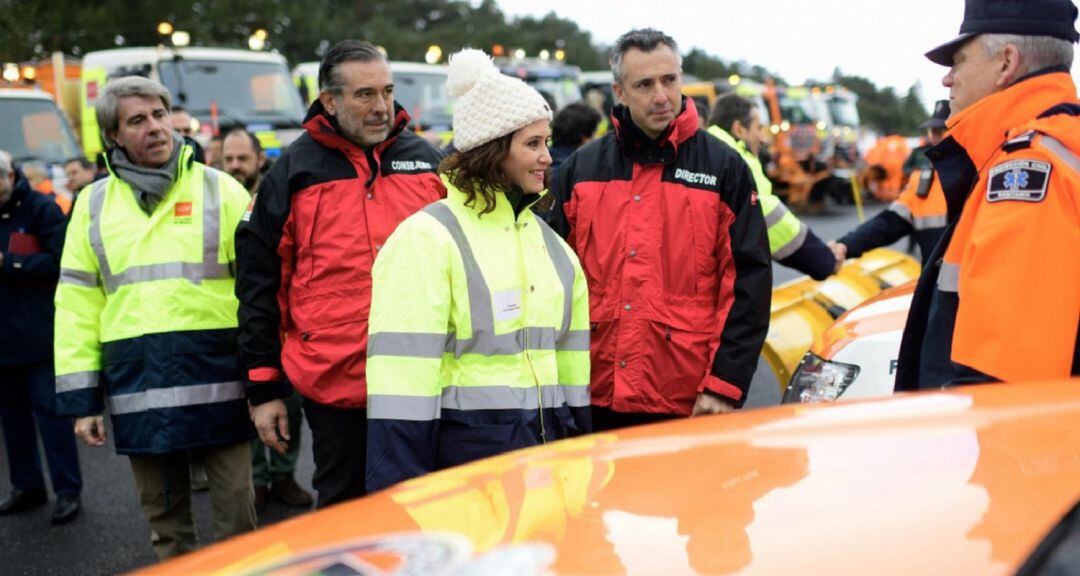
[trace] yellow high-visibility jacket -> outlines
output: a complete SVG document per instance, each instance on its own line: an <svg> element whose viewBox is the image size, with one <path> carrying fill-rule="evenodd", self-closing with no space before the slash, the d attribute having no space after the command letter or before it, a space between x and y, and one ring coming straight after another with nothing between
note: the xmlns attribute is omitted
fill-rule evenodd
<svg viewBox="0 0 1080 576"><path fill-rule="evenodd" d="M138 206L130 185L114 175L91 185L76 204L67 230L56 297L55 336L56 408L62 415L85 416L101 414L107 405L111 414L117 451L122 454L161 454L186 449L230 445L253 438L242 385L236 338L238 301L234 295L234 233L250 199L244 187L228 175L193 161L193 150L186 146L181 152L177 179L150 216Z"/></svg>
<svg viewBox="0 0 1080 576"><path fill-rule="evenodd" d="M749 167L755 182L758 198L768 229L768 237L771 257L776 262L809 275L816 280L822 280L832 274L836 265L835 258L829 248L772 192L772 184L766 175L758 157L746 147L745 143L736 139L721 127L715 125L708 127L708 132L719 139L740 154Z"/></svg>
<svg viewBox="0 0 1080 576"><path fill-rule="evenodd" d="M480 216L478 208L464 205L466 196L444 178L449 196L405 220L391 236L374 263L367 366L368 406L367 489L374 490L431 471L511 450L590 431L588 290L582 269L572 250L527 207L516 214L508 199L500 192L494 212Z"/></svg>
<svg viewBox="0 0 1080 576"><path fill-rule="evenodd" d="M808 229L772 192L772 185L765 174L760 161L743 143L718 126L709 126L708 132L719 139L740 154L750 169L754 179L763 213L767 223L770 252L775 260L781 260L795 252L802 244Z"/></svg>

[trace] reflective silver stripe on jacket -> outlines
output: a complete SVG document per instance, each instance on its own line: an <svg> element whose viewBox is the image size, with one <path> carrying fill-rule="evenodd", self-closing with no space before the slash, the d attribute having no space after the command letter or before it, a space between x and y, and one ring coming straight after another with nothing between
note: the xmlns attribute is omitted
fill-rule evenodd
<svg viewBox="0 0 1080 576"><path fill-rule="evenodd" d="M937 281L937 287L939 291L954 293L958 292L960 269L960 265L958 264L943 262L940 268Z"/></svg>
<svg viewBox="0 0 1080 576"><path fill-rule="evenodd" d="M484 410L519 410L526 406L548 409L558 408L564 405L571 407L587 407L590 403L589 386L556 385L536 387L485 386L467 387L449 387L443 390L441 396L371 395L368 399L368 418L414 421L427 421L440 419L442 409L467 411Z"/></svg>
<svg viewBox="0 0 1080 576"><path fill-rule="evenodd" d="M181 386L150 390L134 393L109 396L107 400L110 411L115 415L129 414L158 409L175 408L225 402L245 398L243 383L238 380L228 382Z"/></svg>
<svg viewBox="0 0 1080 576"><path fill-rule="evenodd" d="M369 419L387 419L419 422L436 420L440 418L440 396L413 396L374 394L367 397L367 413Z"/></svg>
<svg viewBox="0 0 1080 576"><path fill-rule="evenodd" d="M589 351L589 330L571 330L560 340L556 340L556 331L550 327L527 327L508 333L491 336L487 338L458 340L453 334L381 332L370 335L367 350L367 357L383 355L422 358L440 358L445 354L452 354L459 359L463 354L494 355L516 355L528 350Z"/></svg>
<svg viewBox="0 0 1080 576"><path fill-rule="evenodd" d="M772 258L776 260L782 260L792 255L805 243L809 230L807 226L800 221L799 224L799 230L795 237L791 239L788 243L781 247L772 254Z"/></svg>
<svg viewBox="0 0 1080 576"><path fill-rule="evenodd" d="M87 389L98 388L100 380L100 371L86 371L55 376L55 389L57 394L70 392Z"/></svg>
<svg viewBox="0 0 1080 576"><path fill-rule="evenodd" d="M896 214L909 223L914 223L912 213L906 205L900 202L894 201L889 206L887 210Z"/></svg>
<svg viewBox="0 0 1080 576"><path fill-rule="evenodd" d="M92 288L100 287L100 280L97 274L68 268L61 268L59 280L60 284L66 284Z"/></svg>
<svg viewBox="0 0 1080 576"><path fill-rule="evenodd" d="M203 215L203 239L202 262L171 262L131 266L117 274L113 274L105 250L101 228L102 215L109 178L95 182L90 192L90 202L89 213L90 219L89 240L99 264L100 274L107 292L112 293L124 285L161 280L184 279L198 285L205 279L231 278L233 274L230 265L218 263L220 235L220 196L217 171L204 166Z"/></svg>
<svg viewBox="0 0 1080 576"><path fill-rule="evenodd" d="M551 327L528 327L504 334L495 335L492 300L489 289L460 224L449 207L441 203L434 203L423 209L447 229L456 244L464 265L473 333L472 338L460 339L451 334L382 332L370 334L367 357L386 355L425 358L440 358L445 352L460 357L465 354L477 354L486 356L519 354L526 350L546 350L589 351L589 330L569 330L572 317L574 270L572 262L560 245L553 231L541 224L547 250L564 289L563 322L558 330Z"/></svg>
<svg viewBox="0 0 1080 576"><path fill-rule="evenodd" d="M486 386L448 387L442 390L441 405L443 409L468 410L500 410L520 409L524 406L540 406L546 409L556 408L565 404L574 407L582 407L590 404L588 386L567 386L555 384L537 387Z"/></svg>
<svg viewBox="0 0 1080 576"><path fill-rule="evenodd" d="M916 217L914 219L913 226L915 230L924 230L947 227L947 218L945 214L940 215Z"/></svg>
<svg viewBox="0 0 1080 576"><path fill-rule="evenodd" d="M765 215L765 220L767 228L771 228L782 220L789 212L788 208L781 202L778 202L773 210L769 214Z"/></svg>
<svg viewBox="0 0 1080 576"><path fill-rule="evenodd" d="M557 340L562 340L569 330L572 317L575 270L569 257L561 245L555 232L544 222L538 218L533 218L540 228L547 252L552 261L553 265L560 280L564 291L563 314L563 319Z"/></svg>
<svg viewBox="0 0 1080 576"><path fill-rule="evenodd" d="M1062 161L1066 165L1072 168L1073 171L1080 173L1080 159L1060 141L1044 133L1040 141L1041 145L1050 151Z"/></svg>
<svg viewBox="0 0 1080 576"><path fill-rule="evenodd" d="M893 212L912 225L915 230L924 230L938 228L944 228L947 224L947 219L945 214L930 216L914 216L910 209L902 203L895 201L890 204L887 210Z"/></svg>

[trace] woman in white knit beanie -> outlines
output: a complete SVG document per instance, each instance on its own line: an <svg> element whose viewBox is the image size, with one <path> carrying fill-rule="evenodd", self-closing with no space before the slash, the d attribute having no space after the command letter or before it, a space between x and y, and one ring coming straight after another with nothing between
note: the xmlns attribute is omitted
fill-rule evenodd
<svg viewBox="0 0 1080 576"><path fill-rule="evenodd" d="M450 57L448 87L457 99L454 106L454 142L456 149L440 166L448 196L407 219L393 232L374 264L367 358L368 432L367 488L371 492L430 471L509 451L591 431L588 296L584 274L575 254L529 207L543 196L551 158L547 149L551 111L541 95L518 79L500 74L486 53L468 48Z"/></svg>
<svg viewBox="0 0 1080 576"><path fill-rule="evenodd" d="M551 161L546 145L549 136L552 112L543 97L534 89L519 79L501 74L486 54L480 50L466 49L451 56L448 77L448 89L455 98L453 115L454 151L440 166L440 171L448 176L451 182L468 196L468 204L481 203L481 213L485 214L494 209L497 190L514 193L518 187L524 194L537 194L546 188L546 179ZM517 204L520 200L515 196L511 199Z"/></svg>

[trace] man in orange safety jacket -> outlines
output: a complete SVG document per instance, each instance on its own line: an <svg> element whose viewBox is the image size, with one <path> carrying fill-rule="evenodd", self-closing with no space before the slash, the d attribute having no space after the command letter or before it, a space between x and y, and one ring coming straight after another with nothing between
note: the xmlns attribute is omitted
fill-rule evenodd
<svg viewBox="0 0 1080 576"><path fill-rule="evenodd" d="M1067 377L1080 373L1080 102L1069 70L1079 36L1074 27L1078 8L1069 0L968 0L960 37L927 53L929 60L952 67L942 83L949 88L952 111L945 140L927 152L942 183L948 206L948 228L920 277L901 346L896 390L903 390L999 380L1008 382Z"/></svg>

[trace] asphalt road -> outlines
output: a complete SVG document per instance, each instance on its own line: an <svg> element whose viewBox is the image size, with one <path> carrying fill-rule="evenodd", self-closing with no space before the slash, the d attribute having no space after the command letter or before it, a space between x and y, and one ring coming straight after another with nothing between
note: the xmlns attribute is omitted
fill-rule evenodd
<svg viewBox="0 0 1080 576"><path fill-rule="evenodd" d="M67 526L53 527L49 524L50 505L28 513L12 517L0 517L0 573L9 576L27 575L110 574L130 571L156 562L149 543L149 528L140 511L127 458L115 455L111 445L101 448L79 447L84 486L82 514ZM832 207L826 215L803 218L823 240L838 238L857 224L854 206ZM200 542L212 542L209 493L195 493L194 502ZM313 467L309 433L305 424L301 454L296 477L301 486L309 490ZM303 512L272 502L259 519L262 527ZM0 442L0 494L6 495L10 490L6 451ZM750 400L767 405L777 395L764 385L759 392L756 384ZM794 271L774 265L774 285L799 276ZM867 218L883 209L882 204L866 207Z"/></svg>

